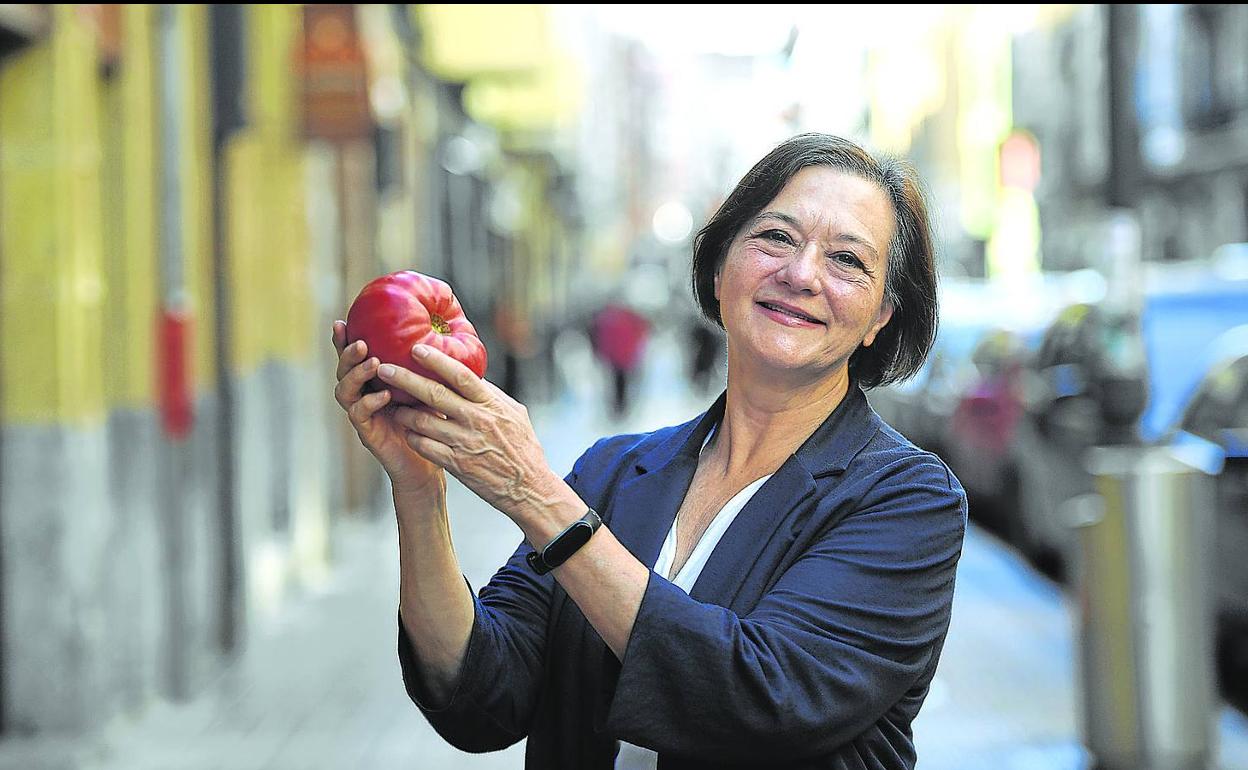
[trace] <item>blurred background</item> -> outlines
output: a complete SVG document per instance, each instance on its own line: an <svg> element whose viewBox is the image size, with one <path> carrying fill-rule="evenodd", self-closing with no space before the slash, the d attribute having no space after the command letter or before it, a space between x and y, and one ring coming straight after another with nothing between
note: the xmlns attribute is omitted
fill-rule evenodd
<svg viewBox="0 0 1248 770"><path fill-rule="evenodd" d="M472 757L443 745L405 698L394 653L397 561L385 480L333 402L332 324L371 277L410 268L449 280L490 350L489 378L529 405L552 466L561 473L599 436L684 422L706 407L724 385L723 333L699 320L688 289L691 238L738 178L774 144L800 131L830 132L912 159L929 186L939 235L942 317L936 348L919 377L869 395L877 410L918 445L940 452L969 490L972 518L943 663L914 730L922 768L1248 768L1248 321L1248 8L1238 5L861 6L3 5L0 19L0 768L519 768L523 749ZM479 588L520 541L519 530L455 483L450 488L457 549L471 583Z"/></svg>

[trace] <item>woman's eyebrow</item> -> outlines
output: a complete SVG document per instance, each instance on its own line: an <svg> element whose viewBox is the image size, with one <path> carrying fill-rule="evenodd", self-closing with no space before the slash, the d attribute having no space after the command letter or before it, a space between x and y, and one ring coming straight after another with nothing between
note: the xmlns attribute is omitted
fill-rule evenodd
<svg viewBox="0 0 1248 770"><path fill-rule="evenodd" d="M756 225L763 220L769 218L777 219L800 231L802 227L801 223L794 217L786 213L775 211L764 211L757 215L751 222L751 226ZM867 239L852 233L838 233L833 237L837 241L851 243L859 246L871 252L872 256L878 259L879 255L878 250Z"/></svg>
<svg viewBox="0 0 1248 770"><path fill-rule="evenodd" d="M835 236L835 240L856 244L869 251L877 260L879 255L877 250L870 242L863 238L852 233L840 233Z"/></svg>
<svg viewBox="0 0 1248 770"><path fill-rule="evenodd" d="M777 219L787 224L796 229L801 230L801 223L794 217L786 213L773 211L764 211L759 214L752 220L751 224L758 224L762 219L771 218Z"/></svg>

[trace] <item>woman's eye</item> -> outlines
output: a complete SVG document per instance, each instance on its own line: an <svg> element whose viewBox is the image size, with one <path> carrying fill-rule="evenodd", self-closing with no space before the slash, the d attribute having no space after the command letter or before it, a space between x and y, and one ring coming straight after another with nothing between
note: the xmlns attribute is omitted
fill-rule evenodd
<svg viewBox="0 0 1248 770"><path fill-rule="evenodd" d="M793 241L785 231L775 230L768 230L760 233L760 237L787 245L793 245Z"/></svg>
<svg viewBox="0 0 1248 770"><path fill-rule="evenodd" d="M833 260L844 265L856 268L862 269L864 266L860 259L851 252L838 252L831 255Z"/></svg>

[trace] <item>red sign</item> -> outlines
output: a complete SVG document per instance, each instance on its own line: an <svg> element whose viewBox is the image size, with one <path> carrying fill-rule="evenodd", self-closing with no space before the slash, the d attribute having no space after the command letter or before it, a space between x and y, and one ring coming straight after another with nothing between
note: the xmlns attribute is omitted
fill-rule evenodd
<svg viewBox="0 0 1248 770"><path fill-rule="evenodd" d="M1001 144L999 152L1001 182L1003 187L1014 187L1030 192L1034 192L1039 182L1041 171L1040 149L1035 137L1025 130L1014 130Z"/></svg>
<svg viewBox="0 0 1248 770"><path fill-rule="evenodd" d="M302 100L304 137L338 142L370 139L374 130L369 104L366 62L355 16L355 6L348 4L309 4L304 6L303 45L298 50L298 69L302 76Z"/></svg>
<svg viewBox="0 0 1248 770"><path fill-rule="evenodd" d="M96 37L98 59L102 75L111 75L116 69L121 61L123 50L122 8L120 4L80 4L74 7L77 15L91 27Z"/></svg>

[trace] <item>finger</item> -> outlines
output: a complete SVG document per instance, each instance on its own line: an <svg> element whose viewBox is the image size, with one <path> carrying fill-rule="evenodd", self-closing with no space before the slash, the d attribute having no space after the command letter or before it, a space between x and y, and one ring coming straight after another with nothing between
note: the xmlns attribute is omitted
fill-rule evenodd
<svg viewBox="0 0 1248 770"><path fill-rule="evenodd" d="M445 418L429 407L422 404L410 405L396 405L394 416L396 423L410 430L419 430L418 426L420 416L427 415L436 419L445 420Z"/></svg>
<svg viewBox="0 0 1248 770"><path fill-rule="evenodd" d="M489 392L482 384L482 380L462 362L431 346L418 344L413 347L412 353L413 357L432 372L436 374L454 390L470 402L485 403L489 398Z"/></svg>
<svg viewBox="0 0 1248 770"><path fill-rule="evenodd" d="M375 376L376 370L380 363L377 358L371 358L352 368L337 384L334 391L335 399L344 409L348 409L358 400L365 384Z"/></svg>
<svg viewBox="0 0 1248 770"><path fill-rule="evenodd" d="M332 325L331 340L338 354L341 355L346 345L346 326L345 321L339 320L335 320Z"/></svg>
<svg viewBox="0 0 1248 770"><path fill-rule="evenodd" d="M453 452L450 448L435 439L413 432L408 432L404 438L410 448L426 460L444 469L455 473Z"/></svg>
<svg viewBox="0 0 1248 770"><path fill-rule="evenodd" d="M408 430L436 440L449 446L458 445L463 435L463 428L454 422L439 416L426 407L416 408L401 406L395 410L394 420Z"/></svg>
<svg viewBox="0 0 1248 770"><path fill-rule="evenodd" d="M371 419L374 414L385 406L390 401L390 394L388 390L383 390L365 396L355 401L347 411L350 420L357 429L362 427Z"/></svg>
<svg viewBox="0 0 1248 770"><path fill-rule="evenodd" d="M509 394L494 383L482 378L480 382L485 389L496 399L524 408L524 406L521 402L517 401Z"/></svg>
<svg viewBox="0 0 1248 770"><path fill-rule="evenodd" d="M365 359L367 355L367 345L362 340L358 340L345 347L339 358L336 375L337 379L341 380L353 367L357 365Z"/></svg>
<svg viewBox="0 0 1248 770"><path fill-rule="evenodd" d="M460 395L442 383L417 374L405 368L387 364L380 367L378 371L379 378L385 383L402 389L424 404L452 419L462 419L472 407L470 403Z"/></svg>

